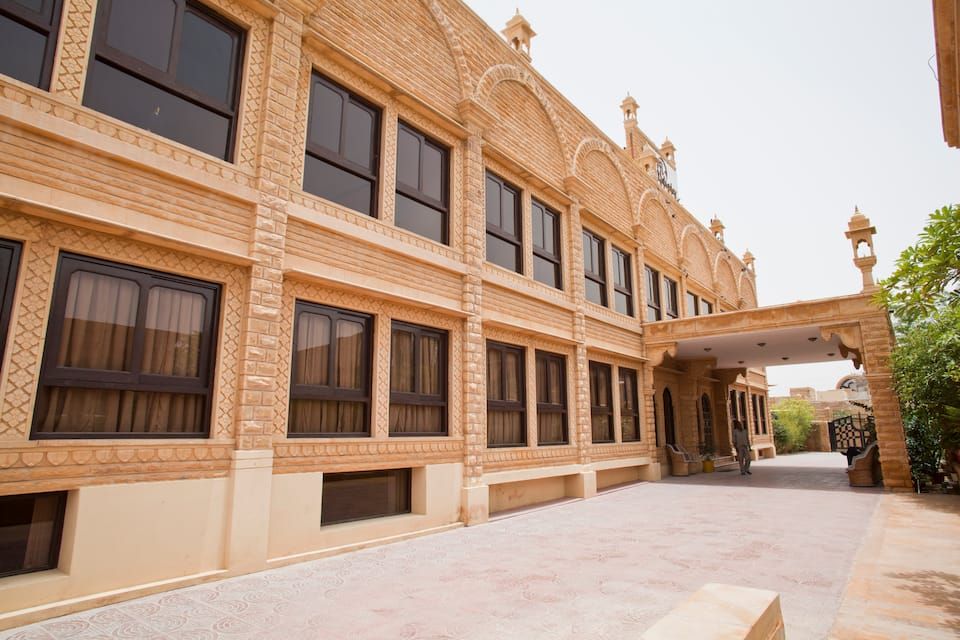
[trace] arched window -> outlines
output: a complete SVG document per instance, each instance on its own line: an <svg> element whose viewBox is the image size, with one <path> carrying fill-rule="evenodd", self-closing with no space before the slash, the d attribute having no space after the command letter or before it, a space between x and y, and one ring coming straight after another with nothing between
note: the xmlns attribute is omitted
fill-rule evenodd
<svg viewBox="0 0 960 640"><path fill-rule="evenodd" d="M701 397L701 409L703 425L703 441L706 452L712 451L714 447L712 413L710 399L705 393Z"/></svg>
<svg viewBox="0 0 960 640"><path fill-rule="evenodd" d="M671 393L669 389L665 389L663 393L664 431L666 444L676 444L676 439L674 415L674 408Z"/></svg>

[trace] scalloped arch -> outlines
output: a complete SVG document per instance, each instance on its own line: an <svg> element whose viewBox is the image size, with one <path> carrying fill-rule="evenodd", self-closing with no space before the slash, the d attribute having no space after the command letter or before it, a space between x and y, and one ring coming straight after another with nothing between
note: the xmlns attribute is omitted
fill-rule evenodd
<svg viewBox="0 0 960 640"><path fill-rule="evenodd" d="M714 281L714 272L709 248L698 226L694 224L688 224L681 232L678 246L680 254L682 260L686 261L687 267L692 272L693 266L692 261L686 246L688 238L692 238L699 243L702 253L701 263L704 273L696 278L706 285L712 285ZM707 280L703 279L706 276Z"/></svg>
<svg viewBox="0 0 960 640"><path fill-rule="evenodd" d="M441 7L437 0L421 0L422 4L426 7L439 27L446 41L451 54L455 62L460 83L461 96L465 98L469 97L473 90L473 80L463 47L456 29Z"/></svg>
<svg viewBox="0 0 960 640"><path fill-rule="evenodd" d="M631 211L635 210L634 200L628 177L619 159L606 141L595 137L589 137L580 141L571 159L569 171L570 175L579 176L580 163L582 159L592 152L599 152L610 160L619 174L626 199Z"/></svg>
<svg viewBox="0 0 960 640"><path fill-rule="evenodd" d="M671 215L660 198L647 199L644 205L644 209L641 215L642 224L644 228L644 241L647 246L662 257L672 259L680 257L678 237ZM669 242L672 252L661 252L654 249L649 243L658 236L662 236L662 240Z"/></svg>
<svg viewBox="0 0 960 640"><path fill-rule="evenodd" d="M499 64L488 68L477 82L473 96L476 101L489 108L489 101L496 86L505 81L513 81L526 87L538 101L546 114L557 138L563 157L563 165L566 166L570 158L569 145L563 131L558 114L549 97L530 72L510 64Z"/></svg>
<svg viewBox="0 0 960 640"><path fill-rule="evenodd" d="M745 270L740 276L738 285L740 298L744 299L748 306L748 308L754 308L759 306L755 283L748 273ZM750 297L746 297L749 292Z"/></svg>
<svg viewBox="0 0 960 640"><path fill-rule="evenodd" d="M721 294L729 295L733 295L732 299L728 298L728 302L733 305L738 305L740 296L738 280L731 264L731 257L722 251L717 254L714 264L714 281ZM730 291L724 291L725 282L721 270L721 262L725 267L725 274L728 276Z"/></svg>

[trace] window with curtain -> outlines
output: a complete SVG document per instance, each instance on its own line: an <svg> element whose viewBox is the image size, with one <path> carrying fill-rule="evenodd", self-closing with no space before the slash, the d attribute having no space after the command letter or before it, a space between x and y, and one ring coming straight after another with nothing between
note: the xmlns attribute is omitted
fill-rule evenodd
<svg viewBox="0 0 960 640"><path fill-rule="evenodd" d="M303 182L304 190L363 214L376 217L377 189L379 171L380 109L326 77L314 72L311 81L311 86Z"/></svg>
<svg viewBox="0 0 960 640"><path fill-rule="evenodd" d="M668 277L664 276L663 280L664 312L668 318L675 319L679 317L678 292L678 287L677 282Z"/></svg>
<svg viewBox="0 0 960 640"><path fill-rule="evenodd" d="M523 273L522 244L522 227L520 217L520 190L488 171L486 175L485 188L486 233L486 257L488 261L518 273Z"/></svg>
<svg viewBox="0 0 960 640"><path fill-rule="evenodd" d="M532 220L534 278L538 281L561 290L562 288L561 249L560 219L559 214L534 199L531 204Z"/></svg>
<svg viewBox="0 0 960 640"><path fill-rule="evenodd" d="M374 319L370 315L297 300L295 311L288 437L361 437L370 435L370 346Z"/></svg>
<svg viewBox="0 0 960 640"><path fill-rule="evenodd" d="M0 239L0 362L2 362L5 351L6 340L11 315L20 259L21 247L20 243L8 240Z"/></svg>
<svg viewBox="0 0 960 640"><path fill-rule="evenodd" d="M390 434L400 436L423 435L441 435L447 433L447 332L395 321L392 325L391 356L391 393L389 426Z"/></svg>
<svg viewBox="0 0 960 640"><path fill-rule="evenodd" d="M698 296L688 291L686 294L686 317L693 317L699 315L700 308Z"/></svg>
<svg viewBox="0 0 960 640"><path fill-rule="evenodd" d="M448 244L448 203L449 182L448 178L449 152L447 148L405 123L398 122L395 225L444 244Z"/></svg>
<svg viewBox="0 0 960 640"><path fill-rule="evenodd" d="M83 105L225 160L232 160L236 131L245 33L238 27L203 5L186 0L157 0L150 2L132 2L125 0L102 0L98 6L93 39L93 56L86 80Z"/></svg>
<svg viewBox="0 0 960 640"><path fill-rule="evenodd" d="M641 441L641 437L638 396L637 389L637 374L636 370L620 367L618 369L619 384L620 414L622 441L627 442Z"/></svg>
<svg viewBox="0 0 960 640"><path fill-rule="evenodd" d="M766 398L762 394L759 398L760 412L760 416L762 432L764 434L768 433L767 421L766 404Z"/></svg>
<svg viewBox="0 0 960 640"><path fill-rule="evenodd" d="M411 469L392 469L360 472L336 473L324 473L322 480L321 526L402 514L411 512Z"/></svg>
<svg viewBox="0 0 960 640"><path fill-rule="evenodd" d="M61 254L41 368L39 391L31 438L128 437L195 437L208 435L211 410L216 328L220 289L218 285L149 270L71 254Z"/></svg>
<svg viewBox="0 0 960 640"><path fill-rule="evenodd" d="M487 346L487 435L488 447L526 446L526 428L524 348L488 341Z"/></svg>
<svg viewBox="0 0 960 640"><path fill-rule="evenodd" d="M659 287L660 276L659 272L645 265L647 317L647 321L653 322L662 320L660 285Z"/></svg>
<svg viewBox="0 0 960 640"><path fill-rule="evenodd" d="M585 281L585 297L589 301L602 306L606 306L607 302L605 263L605 248L603 239L589 231L583 230L582 234L583 244L583 261Z"/></svg>
<svg viewBox="0 0 960 640"><path fill-rule="evenodd" d="M540 351L536 351L536 358L538 445L555 445L568 443L566 396L565 356Z"/></svg>
<svg viewBox="0 0 960 640"><path fill-rule="evenodd" d="M53 569L58 565L59 553L67 492L57 492L22 495L0 496L0 578L13 575Z"/></svg>
<svg viewBox="0 0 960 640"><path fill-rule="evenodd" d="M49 88L62 8L62 0L0 0L0 73L45 90Z"/></svg>
<svg viewBox="0 0 960 640"><path fill-rule="evenodd" d="M614 442L611 378L611 365L595 362L590 362L589 367L592 437L592 443L605 443Z"/></svg>
<svg viewBox="0 0 960 640"><path fill-rule="evenodd" d="M630 316L634 315L631 265L630 257L628 253L616 247L612 247L612 253L615 311Z"/></svg>

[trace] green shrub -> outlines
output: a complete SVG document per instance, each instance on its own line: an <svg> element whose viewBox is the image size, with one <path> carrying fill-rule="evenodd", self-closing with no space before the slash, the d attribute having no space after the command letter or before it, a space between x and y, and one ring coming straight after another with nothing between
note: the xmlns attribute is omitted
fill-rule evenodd
<svg viewBox="0 0 960 640"><path fill-rule="evenodd" d="M773 416L775 444L779 453L787 453L803 451L806 440L810 432L815 412L813 406L806 400L799 398L785 398L771 408Z"/></svg>

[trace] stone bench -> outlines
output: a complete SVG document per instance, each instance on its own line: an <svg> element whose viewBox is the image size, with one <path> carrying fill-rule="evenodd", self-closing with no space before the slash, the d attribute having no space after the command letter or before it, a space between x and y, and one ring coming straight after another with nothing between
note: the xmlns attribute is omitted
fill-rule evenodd
<svg viewBox="0 0 960 640"><path fill-rule="evenodd" d="M709 582L643 634L642 640L784 640L785 634L779 596L776 592Z"/></svg>

